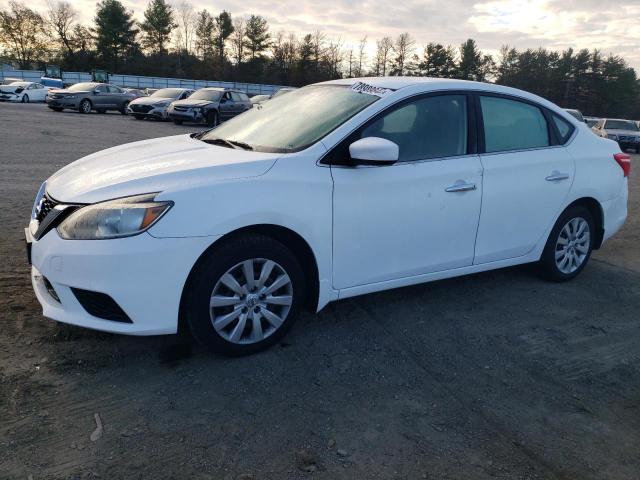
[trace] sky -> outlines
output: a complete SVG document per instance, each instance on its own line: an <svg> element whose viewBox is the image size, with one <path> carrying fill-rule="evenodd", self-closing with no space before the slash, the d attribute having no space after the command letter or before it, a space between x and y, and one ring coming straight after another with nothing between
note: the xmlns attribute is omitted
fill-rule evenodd
<svg viewBox="0 0 640 480"><path fill-rule="evenodd" d="M635 69L640 70L640 0L404 0L400 1L378 0L355 1L351 0L190 0L197 11L206 8L213 14L224 9L236 16L259 14L267 18L272 32L293 32L300 35L320 29L331 39L340 39L346 47L358 45L360 39L366 35L370 43L367 50L372 57L375 47L375 40L387 35L394 37L403 32L409 32L419 47L431 41L457 46L468 38L474 38L486 53L496 54L502 45L508 44L519 49L543 47L560 50L567 48L599 48L604 54L613 53L623 56ZM71 4L80 11L82 20L89 24L94 14L96 0L70 0ZM121 0L140 19L148 0ZM29 6L38 10L45 8L46 0L30 0ZM175 4L180 0L167 0Z"/></svg>

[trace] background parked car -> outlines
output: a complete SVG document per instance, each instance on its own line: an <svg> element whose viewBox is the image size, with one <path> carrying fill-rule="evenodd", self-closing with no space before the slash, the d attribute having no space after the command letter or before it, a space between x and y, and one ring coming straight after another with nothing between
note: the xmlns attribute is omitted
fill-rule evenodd
<svg viewBox="0 0 640 480"><path fill-rule="evenodd" d="M128 109L128 113L132 114L136 120L141 120L145 118L153 118L159 120L168 120L167 111L169 106L173 101L186 99L195 91L191 89L179 88L165 88L157 91L147 97L141 97L132 101L129 105Z"/></svg>
<svg viewBox="0 0 640 480"><path fill-rule="evenodd" d="M598 122L601 119L597 117L593 117L585 116L584 119L585 123L591 128L593 128Z"/></svg>
<svg viewBox="0 0 640 480"><path fill-rule="evenodd" d="M126 107L132 98L120 87L103 83L89 82L76 84L66 89L50 90L46 98L46 102L51 109L55 111L61 111L64 109L70 109L77 110L81 113L89 113L94 110L101 114L109 110L116 110L123 114L126 114Z"/></svg>
<svg viewBox="0 0 640 480"><path fill-rule="evenodd" d="M597 134L602 137L617 141L620 147L623 151L627 149L634 149L636 153L640 153L640 129L635 121L620 119L601 119L592 130Z"/></svg>
<svg viewBox="0 0 640 480"><path fill-rule="evenodd" d="M44 102L49 88L39 83L23 81L15 81L5 85L0 85L0 101L4 101L28 103L34 101Z"/></svg>
<svg viewBox="0 0 640 480"><path fill-rule="evenodd" d="M298 89L297 88L291 87L286 87L279 89L279 90L272 94L270 98L272 99L290 92L291 92Z"/></svg>
<svg viewBox="0 0 640 480"><path fill-rule="evenodd" d="M147 93L143 90L134 88L124 88L125 92L126 92L130 95L131 99L131 100L142 97L146 97Z"/></svg>
<svg viewBox="0 0 640 480"><path fill-rule="evenodd" d="M168 106L168 116L177 124L181 124L184 122L190 122L205 123L209 126L215 126L221 121L229 119L253 107L249 98L245 93L233 90L221 88L208 87L198 90L186 99L173 102Z"/></svg>
<svg viewBox="0 0 640 480"><path fill-rule="evenodd" d="M270 99L272 97L269 95L256 95L252 97L251 96L250 100L253 105L261 103Z"/></svg>
<svg viewBox="0 0 640 480"><path fill-rule="evenodd" d="M584 122L585 120L582 114L579 110L575 109L565 109L565 111L581 122Z"/></svg>

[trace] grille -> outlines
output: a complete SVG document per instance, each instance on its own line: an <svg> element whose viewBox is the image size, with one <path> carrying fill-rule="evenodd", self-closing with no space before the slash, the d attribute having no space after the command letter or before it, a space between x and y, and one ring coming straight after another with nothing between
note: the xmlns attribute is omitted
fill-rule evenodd
<svg viewBox="0 0 640 480"><path fill-rule="evenodd" d="M638 142L637 137L633 136L620 136L619 139L621 141L633 143Z"/></svg>
<svg viewBox="0 0 640 480"><path fill-rule="evenodd" d="M184 112L190 110L190 108L189 107L181 106L174 106L174 110Z"/></svg>
<svg viewBox="0 0 640 480"><path fill-rule="evenodd" d="M44 220L51 210L57 206L59 202L57 202L46 195L41 199L41 205L36 217L36 219L40 224Z"/></svg>
<svg viewBox="0 0 640 480"><path fill-rule="evenodd" d="M125 323L133 323L126 313L122 309L109 295L103 293L75 288L72 287L71 289L78 301L87 312L95 317L107 320Z"/></svg>
<svg viewBox="0 0 640 480"><path fill-rule="evenodd" d="M134 105L130 105L131 110L135 112L146 113L150 111L153 107L150 105L144 105L132 104Z"/></svg>

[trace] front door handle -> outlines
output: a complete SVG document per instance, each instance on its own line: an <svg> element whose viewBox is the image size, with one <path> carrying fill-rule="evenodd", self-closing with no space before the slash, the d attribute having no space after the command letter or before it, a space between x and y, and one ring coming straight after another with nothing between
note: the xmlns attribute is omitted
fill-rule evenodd
<svg viewBox="0 0 640 480"><path fill-rule="evenodd" d="M550 181L553 182L565 180L569 179L569 174L561 173L557 171L553 171L552 174L546 177L545 178L546 181Z"/></svg>
<svg viewBox="0 0 640 480"><path fill-rule="evenodd" d="M466 191L475 190L477 186L473 183L467 183L461 180L459 180L454 184L446 188L445 189L446 192L462 192Z"/></svg>

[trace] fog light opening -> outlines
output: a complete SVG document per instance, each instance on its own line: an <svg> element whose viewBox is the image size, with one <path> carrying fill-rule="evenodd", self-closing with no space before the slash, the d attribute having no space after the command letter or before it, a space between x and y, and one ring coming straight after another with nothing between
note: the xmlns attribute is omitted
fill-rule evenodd
<svg viewBox="0 0 640 480"><path fill-rule="evenodd" d="M50 296L59 303L61 303L60 299L58 295L53 286L47 278L43 276L43 281L46 289Z"/></svg>

